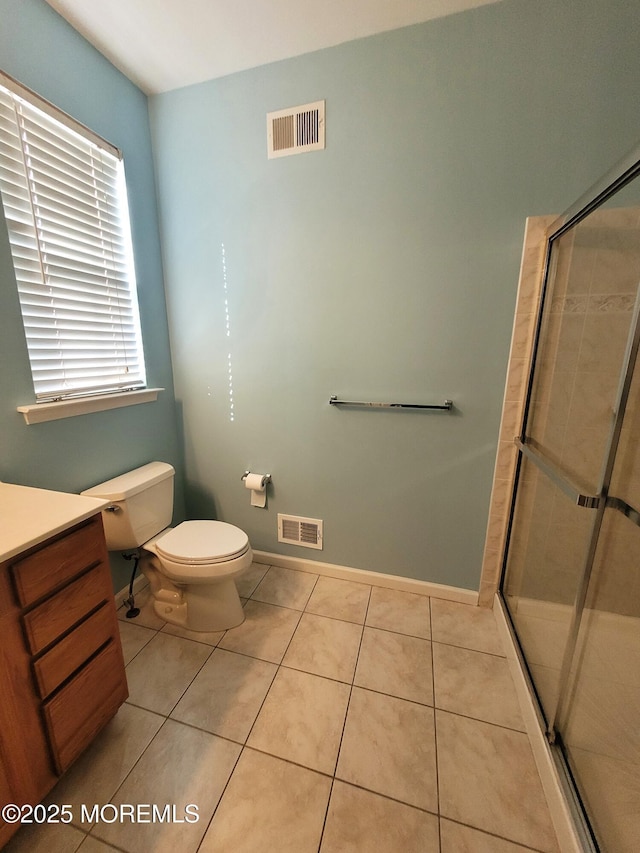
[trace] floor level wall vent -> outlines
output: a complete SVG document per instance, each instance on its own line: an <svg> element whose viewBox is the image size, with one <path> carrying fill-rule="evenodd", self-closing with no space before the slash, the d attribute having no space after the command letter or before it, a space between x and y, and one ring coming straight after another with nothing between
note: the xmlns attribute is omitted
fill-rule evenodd
<svg viewBox="0 0 640 853"><path fill-rule="evenodd" d="M321 550L323 546L323 520L287 515L278 513L278 541Z"/></svg>

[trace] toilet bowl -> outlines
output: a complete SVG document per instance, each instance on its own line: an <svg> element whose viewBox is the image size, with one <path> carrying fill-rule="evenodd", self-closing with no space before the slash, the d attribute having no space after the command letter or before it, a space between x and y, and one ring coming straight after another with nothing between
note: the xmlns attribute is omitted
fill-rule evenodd
<svg viewBox="0 0 640 853"><path fill-rule="evenodd" d="M149 581L155 613L165 621L196 632L215 632L238 626L245 618L235 581L251 566L253 555L246 532L230 524L212 520L185 521L174 527L169 526L173 509L173 490L174 468L166 463L153 462L84 491L82 495L105 498L111 503L102 511L108 550L140 549L140 569Z"/></svg>
<svg viewBox="0 0 640 853"><path fill-rule="evenodd" d="M154 600L154 612L168 622L196 631L219 631L239 625L245 618L235 582L251 565L252 553L247 535L235 526L219 521L196 520L183 522L174 528L169 528L142 545L140 568L149 581Z"/></svg>

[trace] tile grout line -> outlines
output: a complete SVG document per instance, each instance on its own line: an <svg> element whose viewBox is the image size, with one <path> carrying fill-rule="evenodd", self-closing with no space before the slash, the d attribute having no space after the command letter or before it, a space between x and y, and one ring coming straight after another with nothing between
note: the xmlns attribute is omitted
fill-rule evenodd
<svg viewBox="0 0 640 853"><path fill-rule="evenodd" d="M516 845L526 851L530 851L530 853L544 853L546 852L537 847L532 847L519 841L495 833L490 831L454 818L443 816L441 818L455 824L465 827L488 837L507 842L512 845Z"/></svg>
<svg viewBox="0 0 640 853"><path fill-rule="evenodd" d="M251 749L253 748L248 746L248 741L254 728L275 681L280 671L283 667L282 663L297 631L303 616L306 611L304 608L300 613L298 620L279 662L276 667L273 677L265 694L251 726L248 732L241 750L240 756L243 754L245 749ZM306 608L317 585L319 579L319 575L316 575L316 579L305 603L305 608ZM326 821L333 784L333 779L332 781L326 807L324 819ZM251 594L248 600L258 600L251 597L260 584L258 584ZM323 820L323 827L320 838L320 845L322 840L322 835L324 831L324 822ZM265 754L271 757L280 758L279 756L274 756L270 753L264 753ZM268 569L262 579L263 580L268 574ZM255 751L262 752L262 750L257 750ZM269 602L261 602L265 604ZM283 761L287 759L279 759ZM292 764L295 762L287 762Z"/></svg>
<svg viewBox="0 0 640 853"><path fill-rule="evenodd" d="M523 729L518 729L499 723L488 721L478 717L474 717L467 714L463 714L459 712L449 710L445 708L434 706L434 712L437 711L443 714L447 714L454 717L479 723L509 732L527 736L527 732Z"/></svg>
<svg viewBox="0 0 640 853"><path fill-rule="evenodd" d="M213 821L237 767L244 752L244 745L240 745L240 750L232 768L228 778L224 785L221 793L216 803L206 827L198 842L196 847L194 849L193 853L198 853Z"/></svg>
<svg viewBox="0 0 640 853"><path fill-rule="evenodd" d="M321 850L329 812L335 781L335 775L331 777L331 782L325 810L323 818L322 826L318 843L317 853L321 853Z"/></svg>
<svg viewBox="0 0 640 853"><path fill-rule="evenodd" d="M219 797L212 812L211 816L194 850L195 853L199 850L210 828L229 785L246 747L246 741L248 738L251 730L250 730L244 742L241 744L228 738L222 738L241 747L240 748L236 760ZM194 677L189 684L189 688L193 683L193 682L206 663L210 658L215 650L217 649L229 630L233 629L226 629L223 633L209 655L204 662ZM256 585L247 599L247 600L251 600L251 596L255 591L268 572L268 568L267 571L261 580ZM265 695L265 700L272 685L278 670L277 669ZM186 693L186 689L173 707L170 713L174 711L182 697ZM188 725L190 724L175 720L173 721L179 723L182 725ZM223 737L220 735L216 735L210 732L206 732L215 737ZM193 729L198 727L192 726ZM224 651L228 650L220 649Z"/></svg>
<svg viewBox="0 0 640 853"><path fill-rule="evenodd" d="M176 701L166 717L171 718L171 714L175 709L188 690L192 685L194 681L212 655L214 651L217 646L213 646L208 654L189 682Z"/></svg>
<svg viewBox="0 0 640 853"><path fill-rule="evenodd" d="M252 724L243 742L239 743L228 738L223 738L241 747L237 758L216 804L206 828L195 849L195 853L199 850L214 820L218 810L237 767L247 747L247 742L252 730L269 693L279 670L279 664L277 664L271 681ZM254 600L252 596L269 572L269 566L261 579L260 579L247 598L246 601ZM222 642L228 631L233 629L227 629L220 638L214 648L220 648L219 644ZM243 655L254 660L262 660L253 656ZM223 736L210 732L206 732L215 737L221 737ZM235 652L224 649L219 650L232 654ZM187 723L181 723L184 725L190 725Z"/></svg>
<svg viewBox="0 0 640 853"><path fill-rule="evenodd" d="M176 701L167 715L159 715L165 717L164 721L154 736L149 742L114 793L110 796L110 801L113 799L125 783L143 756L147 751L155 739L165 726L168 720L180 725L189 725L170 716L203 668L223 639L229 629L226 629L215 645L211 646L211 650ZM223 739L240 746L240 751L213 811L210 819L193 852L197 853L203 841L233 774L243 752L245 746L224 737ZM190 726L190 728L205 732L216 737L222 737L194 726ZM158 712L144 707L128 703L134 707L139 707L149 712L158 714ZM145 648L152 639L163 631L157 628L155 635L142 648ZM167 632L167 636L173 636L179 639L189 639L189 638L177 636ZM143 649L140 649L138 653L128 663L132 662ZM210 644L199 643L202 645L208 645Z"/></svg>
<svg viewBox="0 0 640 853"><path fill-rule="evenodd" d="M120 783L109 797L110 804L127 780L144 755L159 733L165 726L168 717L155 711L151 711L147 708L143 708L145 711L156 714L164 718L163 722L136 760ZM125 678L126 676L126 671L129 665L151 641L160 631L160 629L155 629L155 634L148 641L125 666ZM93 824L87 832L87 835L91 834L97 824ZM126 702L133 707L140 707L128 701L128 696ZM128 680L127 678L127 693L128 691ZM98 836L91 836L99 839Z"/></svg>
<svg viewBox="0 0 640 853"><path fill-rule="evenodd" d="M369 585L369 592L362 625L362 629L352 677L349 692L342 728L334 765L330 790L318 847L318 853L320 853L327 822L331 800L336 779L336 774L346 726L356 675L364 635L364 631L370 603L372 587Z"/></svg>
<svg viewBox="0 0 640 853"><path fill-rule="evenodd" d="M130 853L126 849L103 841L96 836L91 836L92 839L97 841L108 849L118 851L118 853ZM81 843L74 853L82 853L82 849L88 835L82 841Z"/></svg>
<svg viewBox="0 0 640 853"><path fill-rule="evenodd" d="M264 705L276 679L282 667L282 660L291 643L296 632L302 615L302 611L299 619L283 654L280 662L276 664L272 661L266 661L275 665L276 667L273 677L258 710L245 739L243 746L247 746L249 739ZM254 658L252 659L262 660L258 658Z"/></svg>
<svg viewBox="0 0 640 853"><path fill-rule="evenodd" d="M270 661L265 661L259 658L249 658L264 663L269 663L276 666L276 670L269 686L269 690L273 683L278 670L282 668L312 676L319 679L323 679L332 683L349 687L358 687L360 690L393 699L395 699L424 708L429 708L435 712L439 712L445 714L465 720L476 722L512 733L522 735L526 735L526 731L502 724L454 711L424 702L419 702L413 699L407 699L396 694L374 689L369 687L365 687L348 682L309 672L284 665L277 665ZM175 706L168 715L148 707L126 700L126 704L130 706L174 722L238 745L243 746L247 745L246 740L240 741L190 722L176 718L171 715L175 709ZM309 767L306 768L330 777L331 774ZM259 714L266 699L266 694L255 717ZM266 750L251 746L250 748L269 754ZM282 760L287 761L293 764L299 763L274 755ZM228 654L241 654L234 652L228 652ZM301 764L298 766L306 767L306 765ZM583 751L591 752L589 749ZM598 753L592 753L591 754L598 755ZM381 794L381 796L389 796L387 795ZM222 649L219 651L228 651ZM418 805L414 808L420 808Z"/></svg>
<svg viewBox="0 0 640 853"><path fill-rule="evenodd" d="M222 801L222 796L224 796L224 792L232 777L238 762L243 754L245 749L251 749L248 745L248 741L254 728L275 681L281 668L283 660L297 630L304 611L295 611L300 613L298 620L285 649L279 663L275 664L276 668L275 671L252 723L242 744L238 759L231 774L214 812L209 825L210 825L217 811L219 803ZM258 601L252 598L253 595L263 581L267 576L271 567L269 567L261 579L256 585L249 595L247 601ZM307 603L320 577L316 576L315 582L307 600ZM259 660L261 659L248 655L244 656ZM274 663L272 660L267 663ZM223 649L223 651L233 652ZM263 604L268 602L259 602ZM222 642L222 637L219 642Z"/></svg>
<svg viewBox="0 0 640 853"><path fill-rule="evenodd" d="M108 802L112 804L114 799L128 779L131 774L134 770L164 727L169 718L165 717L163 722L153 736L149 741L127 773L120 783L109 797ZM94 823L87 832L88 835L93 833L93 831L98 824ZM98 835L92 835L93 838L105 843ZM142 709L147 711L150 709Z"/></svg>
<svg viewBox="0 0 640 853"><path fill-rule="evenodd" d="M452 642L438 641L432 639L431 642L441 646L445 646L449 648L459 649L481 655L485 655L502 660L507 661L506 655L487 651L475 648L469 645L460 645Z"/></svg>
<svg viewBox="0 0 640 853"><path fill-rule="evenodd" d="M432 601L429 597L429 624L430 646L429 652L431 657L432 679L433 707L434 745L435 778L436 790L437 823L438 833L438 850L442 851L441 822L439 773L437 737L436 706L435 670L433 650L434 643L433 634L433 624Z"/></svg>

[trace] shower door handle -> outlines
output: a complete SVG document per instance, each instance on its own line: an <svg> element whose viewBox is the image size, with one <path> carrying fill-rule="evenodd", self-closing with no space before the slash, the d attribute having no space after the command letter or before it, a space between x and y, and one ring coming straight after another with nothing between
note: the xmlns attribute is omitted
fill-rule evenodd
<svg viewBox="0 0 640 853"><path fill-rule="evenodd" d="M515 443L518 449L541 470L567 495L571 498L575 505L583 508L596 509L600 506L602 500L605 500L605 507L618 511L640 528L640 512L621 498L613 496L606 497L582 492L577 486L561 474L553 463L544 456L541 452L534 449L530 445L523 442L520 438L516 438Z"/></svg>
<svg viewBox="0 0 640 853"><path fill-rule="evenodd" d="M585 493L561 473L553 463L544 456L540 451L536 450L529 444L525 443L517 436L514 440L517 448L559 488L572 499L573 503L580 507L592 509L598 508L602 499L600 495Z"/></svg>
<svg viewBox="0 0 640 853"><path fill-rule="evenodd" d="M616 510L621 513L634 524L640 528L640 512L623 500L616 497L607 497L606 502L606 507Z"/></svg>

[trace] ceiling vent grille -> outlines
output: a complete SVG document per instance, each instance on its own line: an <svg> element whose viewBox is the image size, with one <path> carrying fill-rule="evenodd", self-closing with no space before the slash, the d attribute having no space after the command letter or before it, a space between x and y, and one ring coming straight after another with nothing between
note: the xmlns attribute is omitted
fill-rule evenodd
<svg viewBox="0 0 640 853"><path fill-rule="evenodd" d="M278 513L278 541L290 544L295 544L306 547L322 550L323 546L323 520L285 515Z"/></svg>
<svg viewBox="0 0 640 853"><path fill-rule="evenodd" d="M267 114L267 129L268 159L325 148L325 100L316 102Z"/></svg>

